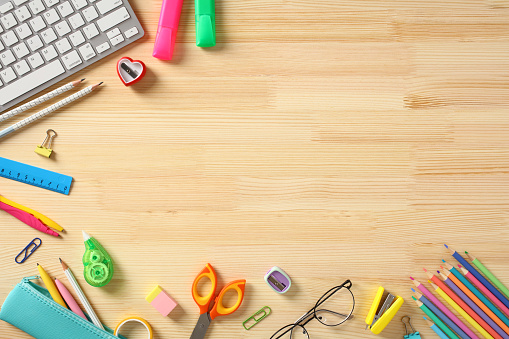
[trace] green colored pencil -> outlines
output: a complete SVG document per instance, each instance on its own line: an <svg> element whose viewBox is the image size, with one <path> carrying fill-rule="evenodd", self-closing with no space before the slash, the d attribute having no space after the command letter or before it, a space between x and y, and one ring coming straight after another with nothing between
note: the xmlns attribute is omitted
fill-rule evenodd
<svg viewBox="0 0 509 339"><path fill-rule="evenodd" d="M465 252L472 262L489 280L503 293L509 298L509 289L506 287L491 273L477 258L465 251Z"/></svg>
<svg viewBox="0 0 509 339"><path fill-rule="evenodd" d="M416 303L419 308L441 329L449 338L455 339L459 339L457 335L451 330L425 305L421 302L422 301L417 300L413 295L412 298Z"/></svg>

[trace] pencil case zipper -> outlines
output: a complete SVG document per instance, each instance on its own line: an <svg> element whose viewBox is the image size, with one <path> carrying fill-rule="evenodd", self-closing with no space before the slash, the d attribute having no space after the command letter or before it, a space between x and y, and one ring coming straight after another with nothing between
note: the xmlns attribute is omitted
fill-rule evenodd
<svg viewBox="0 0 509 339"><path fill-rule="evenodd" d="M34 296L38 301L42 302L63 315L68 317L93 333L101 336L105 339L119 339L119 338L106 330L101 329L96 326L91 322L87 321L70 310L61 306L57 303L51 298L45 295L39 291L32 285L31 280L36 280L40 278L39 276L32 276L28 277L23 277L21 287ZM125 338L120 335L120 338ZM87 317L89 316L84 312Z"/></svg>

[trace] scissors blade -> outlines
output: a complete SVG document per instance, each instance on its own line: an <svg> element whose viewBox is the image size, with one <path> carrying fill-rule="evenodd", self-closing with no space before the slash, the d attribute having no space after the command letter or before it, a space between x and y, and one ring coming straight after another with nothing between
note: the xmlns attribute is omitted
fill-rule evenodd
<svg viewBox="0 0 509 339"><path fill-rule="evenodd" d="M204 339L208 328L211 322L210 318L209 313L203 313L205 314L201 314L195 327L190 338L191 339Z"/></svg>

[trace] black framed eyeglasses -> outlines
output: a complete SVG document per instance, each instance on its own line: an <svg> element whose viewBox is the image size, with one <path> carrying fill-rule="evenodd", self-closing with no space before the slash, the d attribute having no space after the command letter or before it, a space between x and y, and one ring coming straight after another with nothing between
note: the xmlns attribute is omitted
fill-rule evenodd
<svg viewBox="0 0 509 339"><path fill-rule="evenodd" d="M350 280L347 280L340 285L333 287L323 295L316 303L314 307L307 312L294 323L284 326L271 336L270 339L277 339L281 338L288 339L310 339L310 335L304 326L314 319L317 319L322 325L329 326L338 326L342 324L347 320L351 318L354 310L355 302L354 296L351 290L352 284Z"/></svg>

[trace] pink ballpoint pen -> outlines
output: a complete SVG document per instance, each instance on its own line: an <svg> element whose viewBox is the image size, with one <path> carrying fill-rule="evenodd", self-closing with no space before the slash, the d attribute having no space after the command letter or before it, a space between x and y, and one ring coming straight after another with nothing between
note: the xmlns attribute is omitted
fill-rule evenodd
<svg viewBox="0 0 509 339"><path fill-rule="evenodd" d="M41 221L31 214L14 207L6 204L0 201L0 208L26 224L31 227L44 233L54 236L58 237L59 234L52 230L44 224Z"/></svg>

